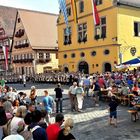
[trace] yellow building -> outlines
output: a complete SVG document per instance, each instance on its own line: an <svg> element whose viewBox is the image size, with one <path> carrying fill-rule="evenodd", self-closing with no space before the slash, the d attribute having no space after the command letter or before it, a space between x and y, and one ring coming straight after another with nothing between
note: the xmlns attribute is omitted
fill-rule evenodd
<svg viewBox="0 0 140 140"><path fill-rule="evenodd" d="M140 51L139 47L140 43L140 2L134 1L130 3L129 0L95 0L100 19L100 25L96 26L94 24L91 0L76 0L77 12L78 18L78 22L77 24L74 22L70 0L66 0L68 18L69 20L69 27L70 33L69 37L66 33L66 27L62 13L59 14L58 25L57 23L58 29L58 38L59 56L58 54L59 60L59 68L62 70L72 72L81 71L86 73L90 73L110 71L114 70L114 64L119 64L126 61L136 57L140 56Z"/></svg>

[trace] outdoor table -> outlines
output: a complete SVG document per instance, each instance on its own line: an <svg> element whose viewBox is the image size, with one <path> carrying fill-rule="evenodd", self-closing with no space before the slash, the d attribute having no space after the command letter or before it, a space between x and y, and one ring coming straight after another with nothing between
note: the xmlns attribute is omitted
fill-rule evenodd
<svg viewBox="0 0 140 140"><path fill-rule="evenodd" d="M140 104L136 104L135 107L140 108Z"/></svg>

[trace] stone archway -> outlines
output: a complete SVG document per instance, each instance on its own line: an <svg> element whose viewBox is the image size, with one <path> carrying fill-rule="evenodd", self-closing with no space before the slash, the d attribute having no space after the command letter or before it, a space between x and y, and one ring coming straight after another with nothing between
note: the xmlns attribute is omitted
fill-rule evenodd
<svg viewBox="0 0 140 140"><path fill-rule="evenodd" d="M104 72L108 72L106 71L111 72L112 70L112 68L110 63L104 63Z"/></svg>
<svg viewBox="0 0 140 140"><path fill-rule="evenodd" d="M79 64L78 69L79 71L85 73L85 74L89 74L89 66L87 62L85 61L81 61Z"/></svg>
<svg viewBox="0 0 140 140"><path fill-rule="evenodd" d="M69 71L68 67L64 67L64 72L66 73L70 72Z"/></svg>

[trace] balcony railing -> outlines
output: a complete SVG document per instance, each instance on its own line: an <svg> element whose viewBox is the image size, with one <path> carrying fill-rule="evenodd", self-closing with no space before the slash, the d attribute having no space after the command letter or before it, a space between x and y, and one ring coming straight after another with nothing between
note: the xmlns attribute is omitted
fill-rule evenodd
<svg viewBox="0 0 140 140"><path fill-rule="evenodd" d="M29 63L33 61L33 58L27 58L29 59L25 58L27 59L21 59L13 60L13 63Z"/></svg>
<svg viewBox="0 0 140 140"><path fill-rule="evenodd" d="M47 63L51 61L51 58L45 58L47 59L41 58L39 59L37 59L36 63Z"/></svg>
<svg viewBox="0 0 140 140"><path fill-rule="evenodd" d="M17 49L22 48L29 47L29 43L27 43L23 44L15 45L14 48Z"/></svg>

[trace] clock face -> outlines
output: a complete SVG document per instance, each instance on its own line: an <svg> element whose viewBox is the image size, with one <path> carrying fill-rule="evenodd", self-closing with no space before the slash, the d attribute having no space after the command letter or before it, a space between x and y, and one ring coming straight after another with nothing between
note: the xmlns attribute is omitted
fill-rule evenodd
<svg viewBox="0 0 140 140"><path fill-rule="evenodd" d="M136 52L136 48L134 47L133 46L130 50L130 53L133 55L131 56L135 56Z"/></svg>

